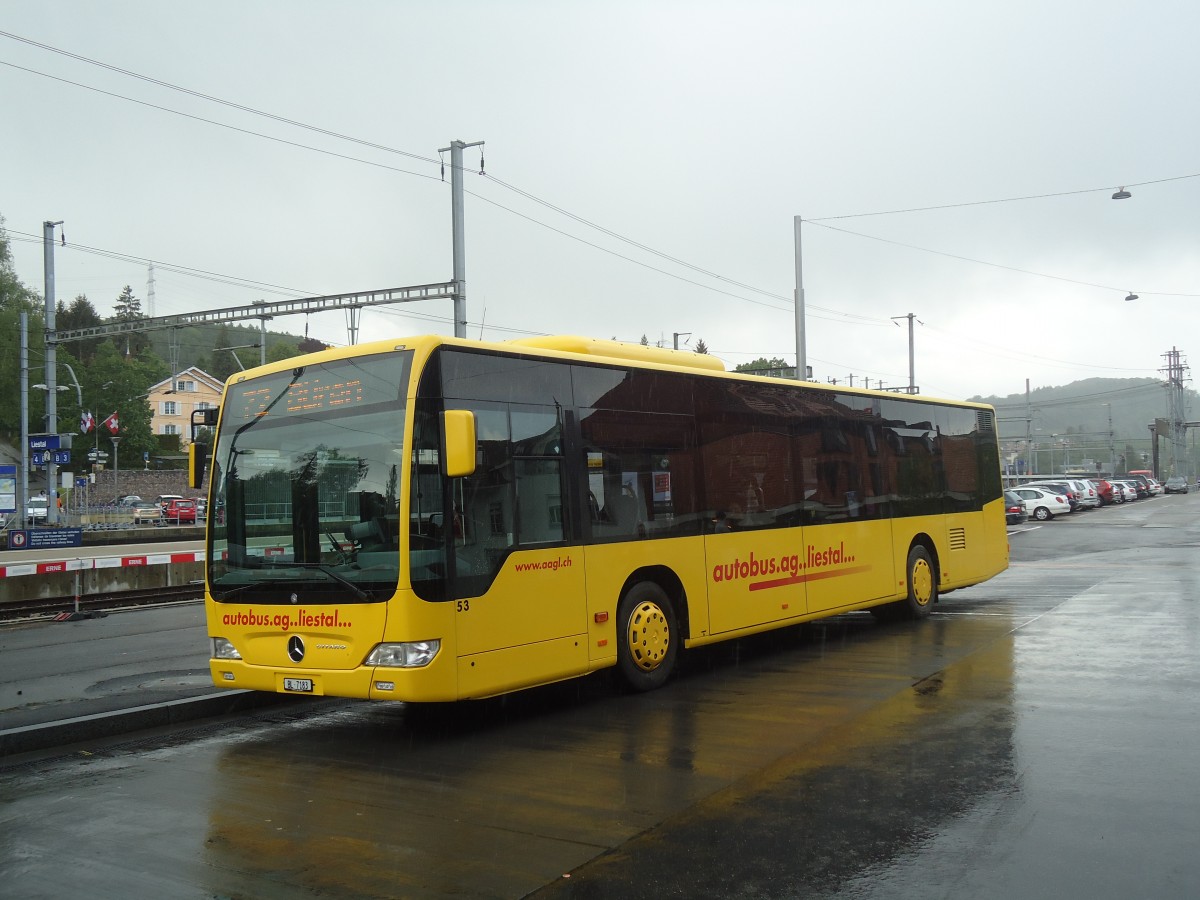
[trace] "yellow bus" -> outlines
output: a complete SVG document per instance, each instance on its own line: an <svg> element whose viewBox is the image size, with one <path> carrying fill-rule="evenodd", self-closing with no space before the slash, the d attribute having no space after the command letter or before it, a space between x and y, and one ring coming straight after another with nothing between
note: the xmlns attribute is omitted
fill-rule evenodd
<svg viewBox="0 0 1200 900"><path fill-rule="evenodd" d="M1008 550L994 409L983 405L729 373L715 357L565 335L489 344L429 335L328 350L237 374L227 382L219 411L200 412L198 423L218 426L210 446L193 443L192 483L210 477L207 531L206 610L214 684L228 688L416 702L482 698L613 667L634 690L652 690L668 680L682 650L859 609L885 617L925 618L943 593L988 579L1007 568Z"/></svg>

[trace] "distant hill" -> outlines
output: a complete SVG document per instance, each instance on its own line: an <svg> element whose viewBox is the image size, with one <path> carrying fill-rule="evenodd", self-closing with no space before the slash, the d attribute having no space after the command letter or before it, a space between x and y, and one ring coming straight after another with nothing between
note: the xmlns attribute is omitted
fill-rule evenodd
<svg viewBox="0 0 1200 900"><path fill-rule="evenodd" d="M248 369L260 363L260 349L250 346L260 343L261 337L258 327L230 324L200 324L178 329L176 334L179 357L178 371L194 365L212 374L223 377L222 368L228 366L231 371L238 369L234 356ZM151 345L156 354L169 364L170 358L171 330L156 330L149 333ZM287 333L267 331L268 351L278 343L294 347L303 339ZM214 363L214 349L220 360ZM241 349L227 350L232 347Z"/></svg>
<svg viewBox="0 0 1200 900"><path fill-rule="evenodd" d="M1056 445L1060 454L1067 448L1073 461L1090 458L1108 462L1110 450L1110 426L1112 450L1118 459L1128 453L1132 457L1150 451L1150 425L1155 419L1167 417L1167 392L1162 381L1151 378L1091 378L1053 387L1042 387L1031 390L1028 398L1023 394L970 398L996 407L1001 443L1013 446L1030 435L1037 446L1045 447ZM1186 405L1189 410L1200 410L1194 391L1185 390ZM1189 456L1194 453L1189 436ZM1165 444L1159 448L1165 453Z"/></svg>

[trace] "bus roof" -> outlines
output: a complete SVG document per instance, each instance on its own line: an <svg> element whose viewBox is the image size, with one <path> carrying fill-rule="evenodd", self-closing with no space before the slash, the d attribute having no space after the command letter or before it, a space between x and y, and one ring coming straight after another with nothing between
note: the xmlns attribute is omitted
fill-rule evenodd
<svg viewBox="0 0 1200 900"><path fill-rule="evenodd" d="M573 335L558 335L515 339L505 343L521 347L552 350L575 354L663 365L671 365L725 372L724 363L718 358L705 354L617 341L596 339Z"/></svg>

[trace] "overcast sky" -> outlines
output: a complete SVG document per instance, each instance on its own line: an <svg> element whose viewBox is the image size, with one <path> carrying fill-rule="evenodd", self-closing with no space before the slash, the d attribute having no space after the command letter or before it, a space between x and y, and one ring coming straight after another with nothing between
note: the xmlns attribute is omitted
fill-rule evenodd
<svg viewBox="0 0 1200 900"><path fill-rule="evenodd" d="M1200 4L1192 2L633 2L306 2L271 0L197 4L2 0L0 22L0 207L21 279L42 291L41 222L63 219L67 246L56 251L58 299L85 293L103 316L128 283L156 316L298 297L450 281L452 274L450 181L441 181L437 152L454 140L487 144L465 151L468 336L499 340L552 332L654 342L701 339L730 367L763 356L796 360L794 216L801 216L808 359L817 380L907 384L909 313L915 314L916 381L926 393L950 397L1009 393L1091 377L1157 376L1166 350L1200 351ZM362 340L454 331L449 300L364 311ZM344 313L277 318L273 328L347 344ZM147 261L155 261L155 306L147 304ZM1109 199L1123 185L1131 199Z"/></svg>

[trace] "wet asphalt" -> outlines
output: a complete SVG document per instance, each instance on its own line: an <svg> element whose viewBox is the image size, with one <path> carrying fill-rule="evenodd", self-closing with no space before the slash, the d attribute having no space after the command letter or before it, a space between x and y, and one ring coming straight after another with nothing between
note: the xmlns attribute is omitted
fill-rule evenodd
<svg viewBox="0 0 1200 900"><path fill-rule="evenodd" d="M0 732L59 728L65 722L175 704L175 719L136 733L60 734L72 742L21 755L9 748L0 775L0 881L13 896L124 895L227 897L1008 897L1170 898L1200 895L1200 751L1200 494L1087 513L1012 534L1013 568L986 584L947 596L928 623L882 625L860 614L689 655L677 680L651 696L625 697L601 677L428 713L366 703L207 711L206 650L199 607L113 616L101 621L0 629ZM182 730L187 708L205 716Z"/></svg>

